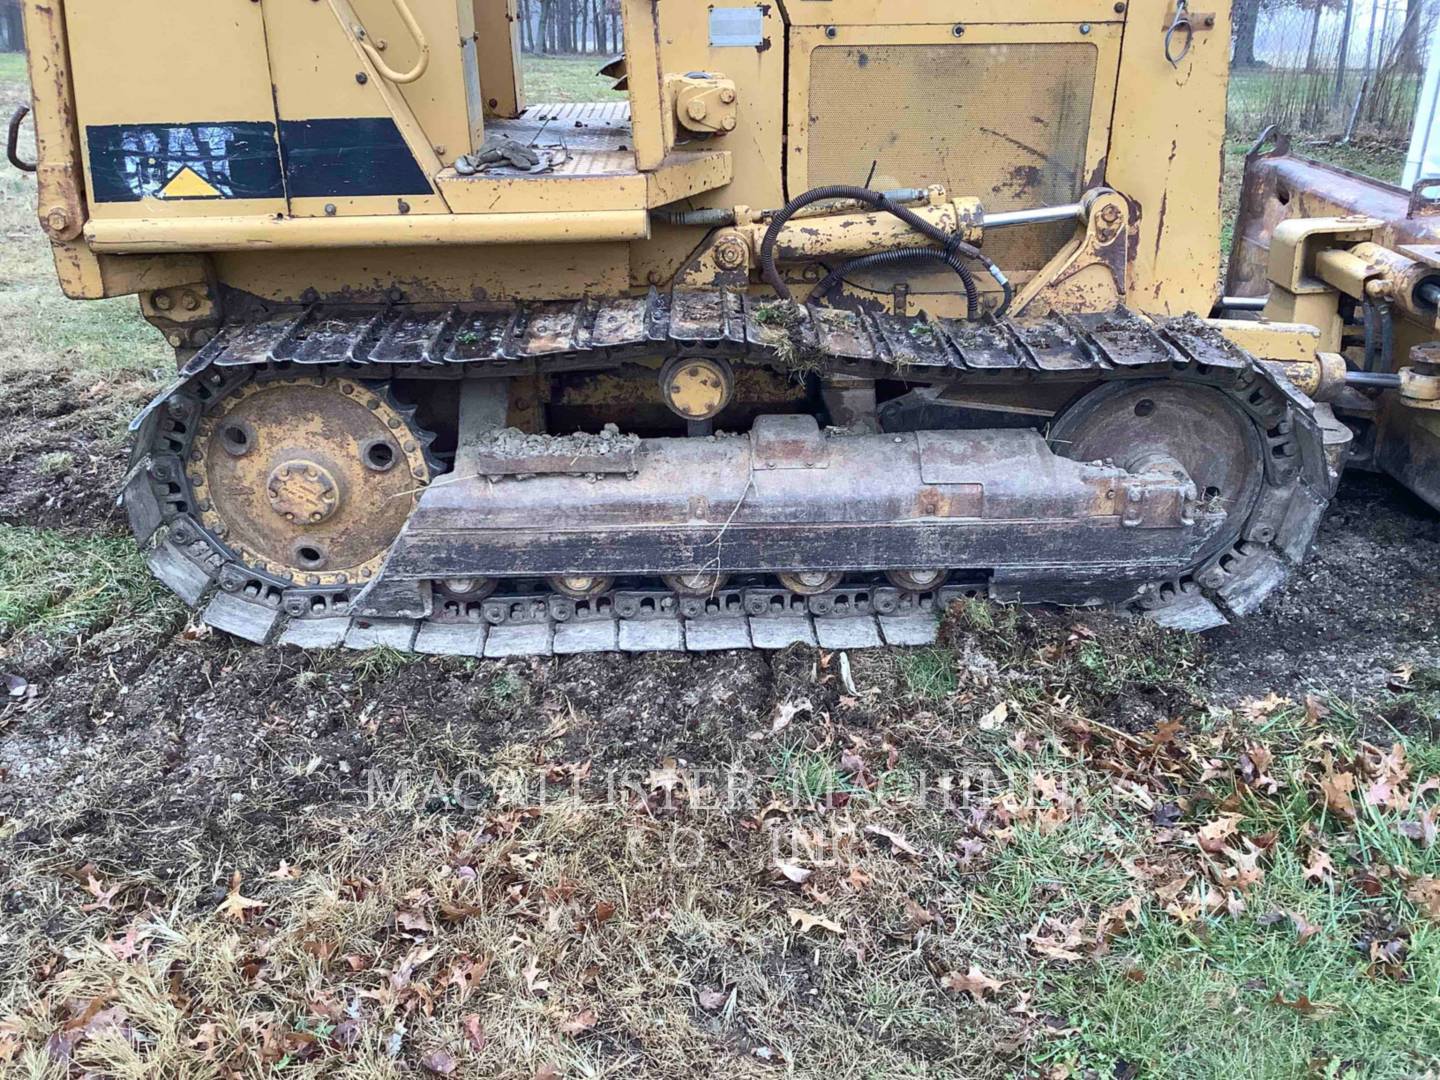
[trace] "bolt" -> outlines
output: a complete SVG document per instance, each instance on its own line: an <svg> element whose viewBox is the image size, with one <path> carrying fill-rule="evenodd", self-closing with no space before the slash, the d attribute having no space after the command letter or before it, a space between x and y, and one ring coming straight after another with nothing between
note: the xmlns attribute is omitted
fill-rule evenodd
<svg viewBox="0 0 1440 1080"><path fill-rule="evenodd" d="M182 294L182 306L188 311L196 311L200 306L201 300L194 292L187 290Z"/></svg>
<svg viewBox="0 0 1440 1080"><path fill-rule="evenodd" d="M722 119L721 125L723 129L728 131L733 130L736 126L736 119L732 116L727 116Z"/></svg>
<svg viewBox="0 0 1440 1080"><path fill-rule="evenodd" d="M704 118L707 112L706 106L703 100L697 98L691 101L687 107L687 113L691 119L700 120Z"/></svg>
<svg viewBox="0 0 1440 1080"><path fill-rule="evenodd" d="M825 27L825 34L827 38L835 38L838 32L836 27L832 25Z"/></svg>
<svg viewBox="0 0 1440 1080"><path fill-rule="evenodd" d="M158 310L163 311L169 311L173 306L173 298L167 292L158 292L154 294L152 302L154 307Z"/></svg>
<svg viewBox="0 0 1440 1080"><path fill-rule="evenodd" d="M1088 23L1082 23L1079 27L1079 32L1083 35L1088 35L1091 31L1091 25Z"/></svg>
<svg viewBox="0 0 1440 1080"><path fill-rule="evenodd" d="M54 233L62 233L68 228L70 221L68 213L62 208L57 207L49 210L45 218L45 223L48 230Z"/></svg>
<svg viewBox="0 0 1440 1080"><path fill-rule="evenodd" d="M358 84L363 85L368 84L368 75L364 72L359 72L355 74L355 79Z"/></svg>
<svg viewBox="0 0 1440 1080"><path fill-rule="evenodd" d="M720 92L719 96L722 103L729 104L734 103L736 99L735 91L729 88L723 88Z"/></svg>
<svg viewBox="0 0 1440 1080"><path fill-rule="evenodd" d="M965 27L961 24L956 23L952 28L952 36L957 37L962 37L965 33Z"/></svg>
<svg viewBox="0 0 1440 1080"><path fill-rule="evenodd" d="M1113 6L1113 10L1118 14L1125 13L1127 5L1123 0L1118 0Z"/></svg>
<svg viewBox="0 0 1440 1080"><path fill-rule="evenodd" d="M331 203L327 203L324 207L324 213L328 216L335 216L337 212L337 208L335 204Z"/></svg>
<svg viewBox="0 0 1440 1080"><path fill-rule="evenodd" d="M184 340L182 334L175 332L167 335L166 341L174 348L178 348L182 346Z"/></svg>

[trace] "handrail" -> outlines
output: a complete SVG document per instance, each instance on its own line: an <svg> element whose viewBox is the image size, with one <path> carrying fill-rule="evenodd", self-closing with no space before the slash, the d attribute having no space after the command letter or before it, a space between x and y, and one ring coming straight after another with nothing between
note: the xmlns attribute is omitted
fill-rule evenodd
<svg viewBox="0 0 1440 1080"><path fill-rule="evenodd" d="M38 166L34 163L27 162L20 158L18 144L20 129L25 117L30 113L30 106L22 105L15 110L9 124L7 143L7 157L10 163L18 170L31 173L36 172Z"/></svg>
<svg viewBox="0 0 1440 1080"><path fill-rule="evenodd" d="M360 45L380 75L391 82L402 85L412 83L419 79L428 68L430 57L430 46L413 14L404 0L391 0L396 10L419 49L419 55L413 67L407 72L397 72L386 64L378 51L367 39L365 29L358 24L355 28L355 33Z"/></svg>

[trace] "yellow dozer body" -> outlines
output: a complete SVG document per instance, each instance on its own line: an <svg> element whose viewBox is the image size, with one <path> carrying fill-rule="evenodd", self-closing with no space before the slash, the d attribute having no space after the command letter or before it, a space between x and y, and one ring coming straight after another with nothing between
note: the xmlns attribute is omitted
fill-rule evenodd
<svg viewBox="0 0 1440 1080"><path fill-rule="evenodd" d="M123 502L155 574L220 628L252 640L473 654L917 643L933 637L936 613L958 596L1118 607L1198 630L1252 610L1305 552L1351 451L1432 441L1440 373L1428 352L1440 290L1438 252L1357 211L1248 221L1246 248L1266 255L1238 298L1220 299L1220 179L1229 38L1227 4L1202 14L1172 0L798 0L750 5L620 0L626 52L603 69L617 88L603 103L526 102L513 0L24 0L37 144L39 211L65 292L79 299L131 293L177 352L178 377L140 416Z"/></svg>

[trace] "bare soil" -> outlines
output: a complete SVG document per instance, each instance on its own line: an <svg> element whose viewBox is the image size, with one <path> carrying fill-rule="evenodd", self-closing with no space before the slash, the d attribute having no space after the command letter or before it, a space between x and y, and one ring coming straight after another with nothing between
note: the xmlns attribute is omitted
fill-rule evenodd
<svg viewBox="0 0 1440 1080"><path fill-rule="evenodd" d="M7 375L0 401L0 523L50 527L73 527L99 531L119 531L125 518L115 501L127 456L119 416L139 408L144 393L138 384L118 387L105 380L79 379L62 370L20 372Z"/></svg>

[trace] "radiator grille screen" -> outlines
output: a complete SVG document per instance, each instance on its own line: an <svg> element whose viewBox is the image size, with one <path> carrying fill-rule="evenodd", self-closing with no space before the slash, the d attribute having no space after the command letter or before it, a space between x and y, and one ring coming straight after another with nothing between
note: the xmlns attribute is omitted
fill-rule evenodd
<svg viewBox="0 0 1440 1080"><path fill-rule="evenodd" d="M1071 202L1082 192L1098 51L1089 43L825 46L813 51L810 93L808 181L811 186L836 183L864 184L875 162L872 186L878 189L942 183L953 196L975 195L989 212ZM987 250L1003 246L1028 269L1036 269L1074 229L1063 224L1059 229L1028 230L1027 239L999 233L986 241Z"/></svg>

